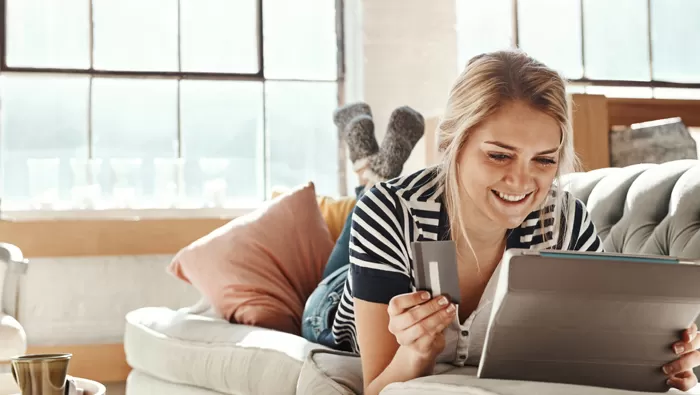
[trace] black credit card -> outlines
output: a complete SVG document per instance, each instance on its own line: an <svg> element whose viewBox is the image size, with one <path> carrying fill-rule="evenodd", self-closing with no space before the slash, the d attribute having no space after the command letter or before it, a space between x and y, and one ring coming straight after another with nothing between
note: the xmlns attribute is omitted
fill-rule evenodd
<svg viewBox="0 0 700 395"><path fill-rule="evenodd" d="M444 295L448 296L452 303L457 304L461 303L461 297L457 265L456 247L454 241L422 241L420 242L412 242L411 246L413 254L413 267L415 283L417 290L429 291L433 297L440 295Z"/></svg>

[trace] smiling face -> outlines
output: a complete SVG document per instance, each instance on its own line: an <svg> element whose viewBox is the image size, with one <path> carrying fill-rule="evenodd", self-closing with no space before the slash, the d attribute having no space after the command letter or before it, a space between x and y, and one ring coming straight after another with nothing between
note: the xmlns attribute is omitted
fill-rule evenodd
<svg viewBox="0 0 700 395"><path fill-rule="evenodd" d="M520 101L505 104L499 111L471 130L466 142L458 156L460 190L466 194L467 215L475 221L489 221L483 224L485 228L499 227L508 229L518 227L529 213L537 209L547 196L558 169L561 128L554 118Z"/></svg>

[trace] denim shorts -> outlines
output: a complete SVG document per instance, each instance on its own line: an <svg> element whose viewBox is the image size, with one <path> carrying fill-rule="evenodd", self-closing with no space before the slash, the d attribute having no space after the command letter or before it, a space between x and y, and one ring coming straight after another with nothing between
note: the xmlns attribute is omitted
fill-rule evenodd
<svg viewBox="0 0 700 395"><path fill-rule="evenodd" d="M332 334L332 327L334 319L343 291L349 268L349 264L339 268L322 280L314 291L307 300L302 317L301 330L302 336L309 341L316 343L335 349L339 349L339 347L334 341Z"/></svg>

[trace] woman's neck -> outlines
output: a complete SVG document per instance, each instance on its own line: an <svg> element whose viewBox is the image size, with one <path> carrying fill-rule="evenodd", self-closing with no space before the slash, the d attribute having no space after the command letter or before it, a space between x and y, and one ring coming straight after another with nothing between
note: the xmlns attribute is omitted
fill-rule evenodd
<svg viewBox="0 0 700 395"><path fill-rule="evenodd" d="M500 247L506 239L506 234L508 229L499 226L495 224L484 214L476 209L468 198L462 204L463 229L467 234L461 237L467 238L474 249L492 249Z"/></svg>

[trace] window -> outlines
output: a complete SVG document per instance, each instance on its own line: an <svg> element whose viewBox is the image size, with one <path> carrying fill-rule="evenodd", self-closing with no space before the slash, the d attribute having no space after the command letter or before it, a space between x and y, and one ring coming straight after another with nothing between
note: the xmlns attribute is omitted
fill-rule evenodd
<svg viewBox="0 0 700 395"><path fill-rule="evenodd" d="M560 72L573 83L584 86L583 91L614 96L641 97L697 97L696 93L684 92L700 88L700 16L700 2L692 0L493 0L488 2L475 0L457 0L457 17L460 70L472 56L479 53L516 46Z"/></svg>
<svg viewBox="0 0 700 395"><path fill-rule="evenodd" d="M0 53L0 187L3 209L45 208L50 209L70 208L246 206L263 200L274 186L290 187L312 180L318 193L337 194L341 187L337 131L332 122L332 111L336 108L343 67L338 46L342 30L337 2L324 0L92 0L24 0L6 0L4 45Z"/></svg>

